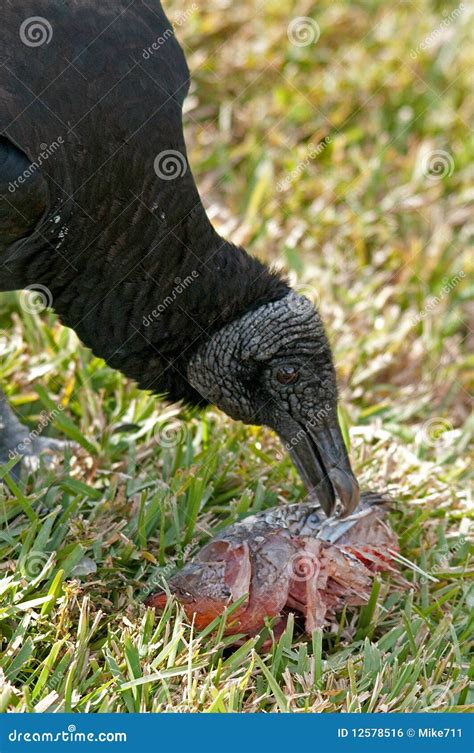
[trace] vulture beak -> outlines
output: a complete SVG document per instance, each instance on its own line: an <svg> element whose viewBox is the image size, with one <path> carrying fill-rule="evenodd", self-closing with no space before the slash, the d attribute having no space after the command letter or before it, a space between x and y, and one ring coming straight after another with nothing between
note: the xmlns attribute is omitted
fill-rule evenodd
<svg viewBox="0 0 474 753"><path fill-rule="evenodd" d="M342 509L341 513L343 517L352 513L359 503L359 485L352 471L344 440L337 420L313 425L302 426L291 420L279 433L309 493L314 494L329 517L333 512L338 498Z"/></svg>

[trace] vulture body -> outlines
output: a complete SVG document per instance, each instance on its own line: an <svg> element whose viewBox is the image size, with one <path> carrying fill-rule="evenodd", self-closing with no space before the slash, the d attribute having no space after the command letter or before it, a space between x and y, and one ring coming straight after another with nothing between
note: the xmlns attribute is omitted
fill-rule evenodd
<svg viewBox="0 0 474 753"><path fill-rule="evenodd" d="M52 305L64 324L72 328L93 352L147 389L194 401L202 399L188 384L184 362L203 337L250 308L286 296L289 287L255 259L221 239L206 217L187 159L182 126L182 104L189 87L189 74L185 58L160 4L118 0L58 3L45 0L8 6L2 59L8 58L1 72L0 131L10 167L1 187L6 200L7 228L2 230L0 287L5 291L43 285L51 292ZM36 47L22 43L18 32L27 16L42 16L52 26L52 41ZM13 192L8 186L55 143L60 144L31 176ZM167 306L158 317L150 315L176 290L177 305ZM10 202L20 215L20 238L10 218ZM153 162L162 153L163 178L156 173ZM146 60L143 51L159 39L163 40ZM169 180L167 165L184 174Z"/></svg>
<svg viewBox="0 0 474 753"><path fill-rule="evenodd" d="M43 293L63 324L72 328L93 352L145 388L194 405L216 404L234 418L274 428L286 443L307 486L318 491L327 510L332 510L337 496L347 512L357 505L358 490L337 423L335 374L330 349L318 313L307 300L295 295L281 276L217 234L206 215L189 166L182 129L182 105L189 88L189 71L182 51L159 1L94 0L26 0L4 8L0 63L0 291L29 288ZM10 422L8 410L3 402L4 444Z"/></svg>

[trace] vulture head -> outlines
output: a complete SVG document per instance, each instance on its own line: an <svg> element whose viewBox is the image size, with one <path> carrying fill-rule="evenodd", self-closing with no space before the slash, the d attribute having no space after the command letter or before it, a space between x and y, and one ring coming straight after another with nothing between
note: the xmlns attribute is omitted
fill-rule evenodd
<svg viewBox="0 0 474 753"><path fill-rule="evenodd" d="M328 515L332 513L338 500L343 514L350 514L359 502L359 488L352 471L337 417L337 391L335 373L330 347L319 315L313 304L306 298L291 292L283 298L250 311L214 333L193 355L188 364L188 380L202 396L232 417L248 424L266 425L278 434L289 453L309 492L314 492Z"/></svg>

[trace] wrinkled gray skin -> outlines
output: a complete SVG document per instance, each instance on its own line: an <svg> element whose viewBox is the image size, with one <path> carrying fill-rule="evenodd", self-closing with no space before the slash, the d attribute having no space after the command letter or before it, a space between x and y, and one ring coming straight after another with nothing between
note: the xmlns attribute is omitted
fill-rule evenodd
<svg viewBox="0 0 474 753"><path fill-rule="evenodd" d="M69 442L47 437L38 436L34 431L29 432L26 426L19 421L8 403L2 390L0 388L0 464L5 464L17 454L22 456L24 466L29 470L34 470L38 468L40 463L40 455L46 454L46 461L53 460L54 454L63 453L68 449L72 450L74 445ZM17 466L10 470L12 474L18 480L21 468Z"/></svg>
<svg viewBox="0 0 474 753"><path fill-rule="evenodd" d="M268 304L248 313L215 333L190 361L187 376L193 387L208 400L232 417L249 424L267 425L278 433L310 492L314 492L329 515L338 499L344 515L354 511L359 499L359 489L352 472L343 439L337 422L337 387L331 351L319 314L309 300L292 292L281 300ZM277 375L289 367L297 371L297 378L293 383L282 384Z"/></svg>

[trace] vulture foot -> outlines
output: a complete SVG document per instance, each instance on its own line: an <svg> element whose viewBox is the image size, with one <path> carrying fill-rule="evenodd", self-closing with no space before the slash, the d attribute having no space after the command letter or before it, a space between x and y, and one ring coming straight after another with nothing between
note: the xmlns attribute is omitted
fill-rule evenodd
<svg viewBox="0 0 474 753"><path fill-rule="evenodd" d="M10 473L17 481L22 473L29 473L37 470L43 461L47 467L54 466L58 459L64 457L65 451L75 449L75 443L38 435L39 429L30 430L20 422L6 399L4 394L0 389L0 465L5 464L15 456L19 456L19 460Z"/></svg>

